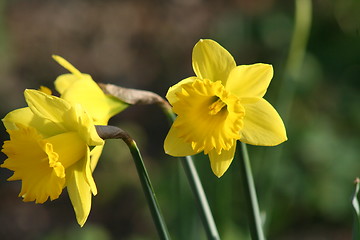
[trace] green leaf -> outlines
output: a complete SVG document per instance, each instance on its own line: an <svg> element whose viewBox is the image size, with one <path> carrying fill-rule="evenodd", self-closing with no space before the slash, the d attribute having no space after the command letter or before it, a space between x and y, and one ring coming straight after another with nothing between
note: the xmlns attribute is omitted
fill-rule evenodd
<svg viewBox="0 0 360 240"><path fill-rule="evenodd" d="M355 184L355 190L354 195L352 199L352 204L354 211L354 216L353 233L353 240L357 240L360 239L360 206L359 201L360 179L358 178L356 178L354 182Z"/></svg>

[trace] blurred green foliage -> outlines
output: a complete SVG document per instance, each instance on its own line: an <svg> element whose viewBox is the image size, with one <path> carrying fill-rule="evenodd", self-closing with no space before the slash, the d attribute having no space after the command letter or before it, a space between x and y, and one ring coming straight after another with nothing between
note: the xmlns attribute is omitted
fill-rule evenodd
<svg viewBox="0 0 360 240"><path fill-rule="evenodd" d="M166 1L114 1L84 0L69 1L17 0L2 0L0 6L0 114L4 116L11 110L25 106L23 92L25 88L38 88L41 84L53 88L55 77L65 72L51 58L51 54L62 55L83 72L91 74L96 81L117 84L122 86L150 90L164 96L168 88L183 78L193 75L191 67L191 53L193 45L201 38L213 38L232 53L239 65L262 62L274 64L275 75L265 98L276 107L284 103L279 102L283 84L288 81L284 72L294 25L294 2L285 0L227 1L178 0ZM360 4L358 0L315 0L313 4L313 18L308 45L298 80L290 86L295 90L290 111L287 116L288 141L278 147L249 147L260 204L266 224L268 239L293 240L350 239L352 223L351 197L353 193L353 180L360 175L360 93ZM94 239L157 239L156 233L128 148L120 141L110 140L106 145L104 153L94 174L99 193L93 200L92 210L88 221L82 229L77 226L72 208L65 190L59 199L40 205L24 203L17 196L20 190L20 182L5 182L12 172L0 168L0 239L42 239L46 240L67 239L89 240ZM128 131L138 142L173 239L204 239L205 237L188 184L178 160L164 154L162 144L168 130L167 120L156 106L138 106L127 109L109 122ZM219 180L212 174L207 157L200 155L194 158L222 238L227 240L248 238L247 221L244 209L238 163L234 161L228 172ZM8 139L5 129L1 126L1 141ZM2 153L0 162L6 159Z"/></svg>

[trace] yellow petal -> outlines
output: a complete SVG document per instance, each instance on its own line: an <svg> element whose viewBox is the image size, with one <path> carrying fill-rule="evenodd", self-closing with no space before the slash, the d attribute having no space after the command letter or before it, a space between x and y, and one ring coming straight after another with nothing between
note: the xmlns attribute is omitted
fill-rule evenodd
<svg viewBox="0 0 360 240"><path fill-rule="evenodd" d="M80 77L81 73L81 72L75 68L72 64L71 65L68 61L61 57L56 55L52 55L53 59L56 61L62 66L68 70L75 75L79 75Z"/></svg>
<svg viewBox="0 0 360 240"><path fill-rule="evenodd" d="M94 196L97 195L97 188L94 180L92 175L91 162L91 157L89 148L87 148L86 162L85 163L83 171L85 172L85 177L88 184L92 193Z"/></svg>
<svg viewBox="0 0 360 240"><path fill-rule="evenodd" d="M91 116L95 122L95 124L106 125L109 119L113 116L125 109L128 105L121 101L116 98L113 98L104 94L103 92L93 79L87 74L83 74L67 61L59 56L53 55L53 58L61 65L65 68L69 70L72 74L64 74L58 77L55 82L55 86L57 90L61 95L61 99L62 98L74 104L81 104L85 109Z"/></svg>
<svg viewBox="0 0 360 240"><path fill-rule="evenodd" d="M80 104L76 104L68 111L64 113L63 119L63 123L67 130L72 131L76 131L85 142L90 146L102 145L104 143L103 139L101 139L97 133L94 123L92 119L82 107Z"/></svg>
<svg viewBox="0 0 360 240"><path fill-rule="evenodd" d="M75 164L67 169L66 173L67 177L66 182L69 197L73 206L78 224L82 227L85 223L87 219L90 212L91 206L91 189L87 179L86 178L86 173L84 170L84 166L86 166L86 158L84 161L80 161Z"/></svg>
<svg viewBox="0 0 360 240"><path fill-rule="evenodd" d="M76 75L68 73L67 74L63 74L57 77L54 83L56 90L61 94L63 94L66 90L70 88L72 84L80 79L85 78L91 78L91 76L87 74Z"/></svg>
<svg viewBox="0 0 360 240"><path fill-rule="evenodd" d="M78 171L75 171L71 174L66 174L70 177L67 178L67 188L69 196L70 199L73 206L78 224L82 227L85 223L87 219L90 212L91 206L91 194L90 189L87 183L84 178L82 173ZM75 166L71 167L75 169Z"/></svg>
<svg viewBox="0 0 360 240"><path fill-rule="evenodd" d="M97 165L99 159L102 153L104 146L105 145L100 145L96 146L92 149L90 154L91 162L91 171L94 171Z"/></svg>
<svg viewBox="0 0 360 240"><path fill-rule="evenodd" d="M129 105L115 98L105 95L98 85L92 80L91 76L83 73L81 78L75 78L74 75L63 75L57 78L55 82L55 86L57 90L61 93L61 98L65 99L71 103L77 103L82 105L85 109L91 116L96 124L102 125L106 125L109 119L113 116L125 109Z"/></svg>
<svg viewBox="0 0 360 240"><path fill-rule="evenodd" d="M54 96L49 95L40 91L27 89L24 93L27 102L32 112L42 118L47 119L55 123L61 124L64 112L68 111L71 107L69 103L64 100Z"/></svg>
<svg viewBox="0 0 360 240"><path fill-rule="evenodd" d="M126 109L126 108L130 105L124 102L123 102L117 98L113 97L114 96L105 95L106 97L106 104L108 107L108 112L106 118L104 118L104 122L101 124L105 124L104 125L108 123L108 119L109 119L119 113ZM97 121L96 124L98 124Z"/></svg>
<svg viewBox="0 0 360 240"><path fill-rule="evenodd" d="M66 101L57 97L48 95L42 92L35 90L31 90L27 89L25 92L25 98L28 103L30 108L33 113L41 118L47 119L55 124L60 128L62 127L65 131L76 131L88 145L92 146L99 145L103 144L103 140L99 137L95 128L94 123L92 119L82 107L79 103L73 106L72 106ZM43 125L40 129L45 127Z"/></svg>
<svg viewBox="0 0 360 240"><path fill-rule="evenodd" d="M245 109L244 126L241 132L241 137L240 141L250 144L254 145L269 146L274 146L279 144L287 140L286 132L285 127L281 118L277 112L272 105L262 98L246 98L241 100L241 102Z"/></svg>
<svg viewBox="0 0 360 240"><path fill-rule="evenodd" d="M195 46L193 50L192 57L192 63L194 71L198 77L204 79L208 79L212 81L216 81L221 80L224 85L226 81L231 70L236 67L235 61L231 54L224 48L215 41L206 39L207 40L200 40Z"/></svg>
<svg viewBox="0 0 360 240"><path fill-rule="evenodd" d="M5 116L2 120L6 129L9 130L14 130L18 128L16 125L16 123L21 123L21 125L28 126L29 126L35 115L34 115L30 109L31 108L25 107L27 108L22 108L12 111Z"/></svg>
<svg viewBox="0 0 360 240"><path fill-rule="evenodd" d="M165 153L170 155L173 156L187 156L196 154L197 152L194 151L190 143L187 143L178 137L179 135L178 129L172 126L170 129L168 134L164 142L164 147Z"/></svg>
<svg viewBox="0 0 360 240"><path fill-rule="evenodd" d="M195 82L194 81L199 78L194 77L190 77L183 80L169 88L168 93L167 91L166 97L170 103L170 104L174 104L178 99L179 98L175 95L179 92L181 92L182 88L182 85L189 83Z"/></svg>
<svg viewBox="0 0 360 240"><path fill-rule="evenodd" d="M56 124L46 119L40 117L34 114L29 107L25 107L27 108L23 108L17 109L7 114L2 120L7 130L14 130L19 128L15 124L20 124L24 126L29 126L33 127L38 130L38 132L42 134L45 137L47 137L55 135L60 133L63 132L63 128Z"/></svg>
<svg viewBox="0 0 360 240"><path fill-rule="evenodd" d="M226 89L239 97L260 97L260 98L264 96L268 87L273 76L273 69L272 65L257 63L259 64L247 65L242 65L238 66L232 70L226 83Z"/></svg>
<svg viewBox="0 0 360 240"><path fill-rule="evenodd" d="M226 171L229 167L234 157L235 152L236 148L236 140L235 142L231 149L230 149L226 151L224 150L219 154L214 150L210 151L208 155L209 155L211 166L213 172L216 176L220 178Z"/></svg>

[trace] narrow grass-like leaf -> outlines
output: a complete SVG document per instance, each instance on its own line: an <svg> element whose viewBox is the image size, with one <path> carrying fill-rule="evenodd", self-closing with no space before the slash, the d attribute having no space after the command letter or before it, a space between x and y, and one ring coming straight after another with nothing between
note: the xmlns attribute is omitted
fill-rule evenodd
<svg viewBox="0 0 360 240"><path fill-rule="evenodd" d="M360 238L360 206L359 201L360 179L358 178L356 178L354 184L355 182L355 191L352 200L352 204L354 212L353 235L353 240L359 240Z"/></svg>

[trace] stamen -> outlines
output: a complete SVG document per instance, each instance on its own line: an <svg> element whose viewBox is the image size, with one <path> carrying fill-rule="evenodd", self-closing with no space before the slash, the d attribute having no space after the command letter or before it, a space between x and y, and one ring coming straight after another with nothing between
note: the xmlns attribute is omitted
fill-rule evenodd
<svg viewBox="0 0 360 240"><path fill-rule="evenodd" d="M210 115L215 115L221 111L223 107L227 106L226 105L220 98L219 99L210 105L209 108L210 111L209 112Z"/></svg>

